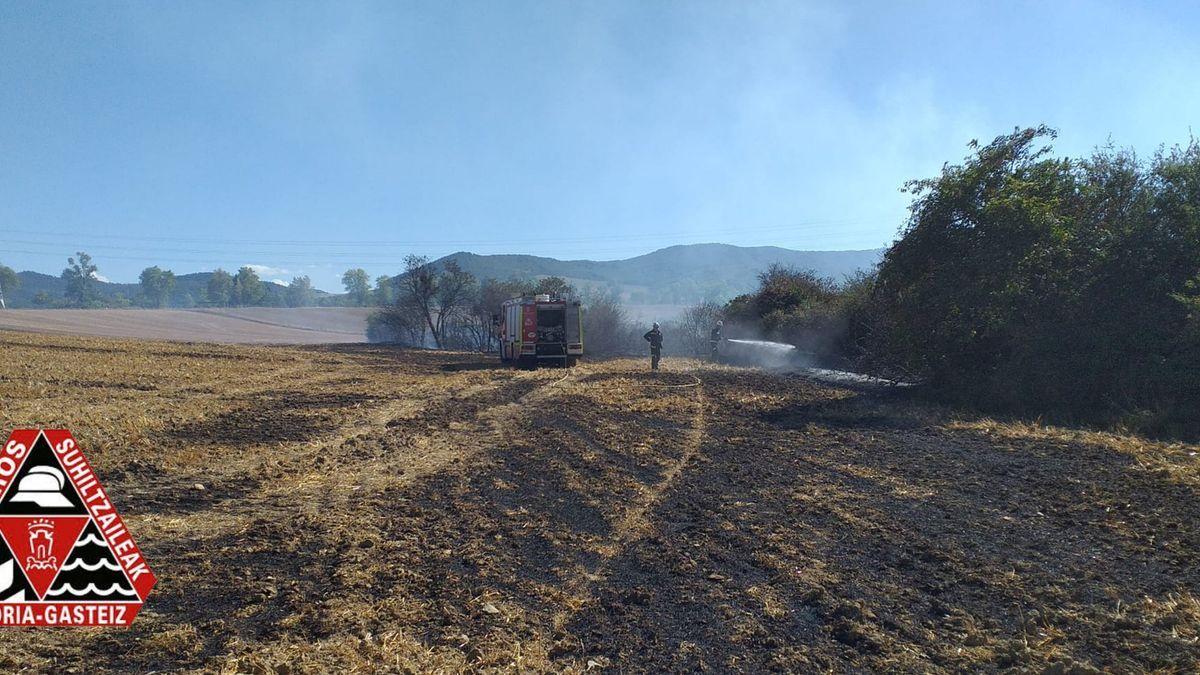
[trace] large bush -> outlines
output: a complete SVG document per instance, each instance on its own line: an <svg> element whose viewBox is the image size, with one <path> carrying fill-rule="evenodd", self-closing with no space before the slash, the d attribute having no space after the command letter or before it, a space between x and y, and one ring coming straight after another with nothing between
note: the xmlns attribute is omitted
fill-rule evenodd
<svg viewBox="0 0 1200 675"><path fill-rule="evenodd" d="M872 277L864 273L841 284L810 271L774 265L759 274L759 287L755 292L736 297L725 307L724 314L730 325L725 329L728 337L760 338L792 344L817 364L851 368L859 351L854 342L856 333L851 330L852 320L857 318L861 302L872 283Z"/></svg>
<svg viewBox="0 0 1200 675"><path fill-rule="evenodd" d="M1046 143L1055 134L1044 127L1017 131L978 148L962 165L947 165L939 177L909 184L915 196L904 235L885 255L873 294L869 351L878 363L889 363L928 380L937 391L979 403L1029 412L1061 411L1089 417L1102 416L1158 426L1195 424L1200 391L1200 344L1197 327L1200 262L1200 147L1196 143L1141 161L1131 153L1107 148L1082 161L1051 157Z"/></svg>

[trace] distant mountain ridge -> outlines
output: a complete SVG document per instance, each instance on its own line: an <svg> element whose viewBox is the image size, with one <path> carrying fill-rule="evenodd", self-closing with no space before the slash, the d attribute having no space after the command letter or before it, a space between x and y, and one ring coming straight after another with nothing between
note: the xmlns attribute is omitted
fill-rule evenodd
<svg viewBox="0 0 1200 675"><path fill-rule="evenodd" d="M632 258L611 261L569 260L514 254L482 255L466 252L457 252L436 260L437 265L452 259L479 279L534 278L548 276L563 276L584 292L611 292L620 295L623 301L635 304L688 304L707 299L722 301L756 288L757 274L774 263L812 271L840 282L846 276L872 269L879 261L884 249L844 251L802 251L770 246L748 247L710 243L672 246Z"/></svg>
<svg viewBox="0 0 1200 675"><path fill-rule="evenodd" d="M672 246L627 259L606 261L569 260L518 254L483 255L460 251L435 260L439 266L452 259L480 280L558 276L566 278L583 293L613 293L627 304L644 305L665 304L684 305L706 300L723 301L756 288L758 273L775 263L813 271L836 280L877 265L884 249L848 251L803 251L771 246L747 247L715 243ZM58 276L28 271L18 273L22 284L5 295L8 305L14 308L61 307L67 283ZM202 302L211 271L177 275L170 305L174 307L190 307ZM121 297L132 302L141 294L139 283L95 282L97 294L109 301ZM283 305L286 287L265 281L266 305ZM316 290L316 301L321 304L338 304L340 295Z"/></svg>

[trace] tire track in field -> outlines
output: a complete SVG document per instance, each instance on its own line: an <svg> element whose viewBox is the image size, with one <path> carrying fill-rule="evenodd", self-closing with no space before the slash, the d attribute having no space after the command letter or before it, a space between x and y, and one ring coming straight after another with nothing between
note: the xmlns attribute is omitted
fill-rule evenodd
<svg viewBox="0 0 1200 675"><path fill-rule="evenodd" d="M691 375L697 382L683 385L643 385L660 388L697 388L694 402L696 407L681 456L668 467L656 483L642 487L641 498L615 525L609 541L600 547L598 561L579 570L574 578L563 584L562 591L575 599L575 603L569 603L553 615L552 624L555 630L563 630L574 615L595 601L594 588L605 581L612 564L620 555L653 531L653 523L650 515L700 452L707 434L708 420L708 402L701 378ZM577 425L558 418L550 424L592 446L601 445Z"/></svg>
<svg viewBox="0 0 1200 675"><path fill-rule="evenodd" d="M255 318L226 311L207 309L195 309L187 311L240 321L280 328L318 333L352 335L360 337L363 335L362 331L350 331L327 328L320 328L304 326L281 322Z"/></svg>
<svg viewBox="0 0 1200 675"><path fill-rule="evenodd" d="M439 383L433 392L423 391L420 397L410 396L378 407L361 420L344 426L314 449L314 455L329 449L361 446L360 439L368 443L391 434L403 433L393 430L414 426L408 437L415 442L436 441L433 451L417 456L409 452L390 452L370 454L366 457L351 460L351 465L363 469L354 476L363 487L382 482L371 477L395 478L398 470L406 483L438 470L451 461L464 461L487 448L497 436L511 433L511 425L505 424L527 403L572 375L568 374L553 382L542 384L538 374L513 371L510 377L477 381L484 377L474 373L464 373L459 377L467 382L449 384Z"/></svg>
<svg viewBox="0 0 1200 675"><path fill-rule="evenodd" d="M260 571L254 578L229 578L224 585L238 590L212 591L201 600L163 588L164 611L199 622L238 595L261 596L253 612L242 615L229 605L223 629L205 638L204 655L229 652L229 643L259 632L276 630L282 620L292 621L289 631L312 640L346 629L341 607L348 601L376 607L391 600L377 597L379 551L393 535L388 527L395 515L394 495L403 494L406 486L457 466L501 443L511 432L510 417L574 374L551 381L546 374L497 371L468 373L421 386L422 377L402 378L400 397L370 407L318 438L309 441L286 443L266 451L274 458L246 457L241 467L273 476L248 493L231 493L184 517L193 523L200 519L218 524L218 528L168 544L184 556L195 540L221 542L222 548L239 551L237 567ZM231 465L226 473L243 473Z"/></svg>

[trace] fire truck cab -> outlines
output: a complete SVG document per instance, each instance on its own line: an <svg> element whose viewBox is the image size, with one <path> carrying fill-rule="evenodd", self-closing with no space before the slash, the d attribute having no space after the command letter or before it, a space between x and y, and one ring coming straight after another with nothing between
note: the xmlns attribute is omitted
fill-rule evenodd
<svg viewBox="0 0 1200 675"><path fill-rule="evenodd" d="M501 361L527 368L535 368L540 365L574 366L583 354L582 313L580 302L546 295L535 295L511 299L503 303L499 328Z"/></svg>

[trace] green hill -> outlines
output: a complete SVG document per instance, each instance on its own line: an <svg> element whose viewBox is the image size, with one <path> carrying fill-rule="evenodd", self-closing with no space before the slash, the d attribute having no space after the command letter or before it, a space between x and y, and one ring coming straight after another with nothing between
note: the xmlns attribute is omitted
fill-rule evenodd
<svg viewBox="0 0 1200 675"><path fill-rule="evenodd" d="M616 292L623 300L636 304L690 304L704 299L723 300L756 288L756 274L775 263L815 271L819 274L839 280L858 271L871 269L879 260L883 249L852 251L800 251L777 247L742 247L724 244L694 244L673 246L628 259L610 261L566 260L526 255L480 255L467 252L458 252L439 259L438 263L453 260L480 279L534 278L548 276L562 276L585 292Z"/></svg>

